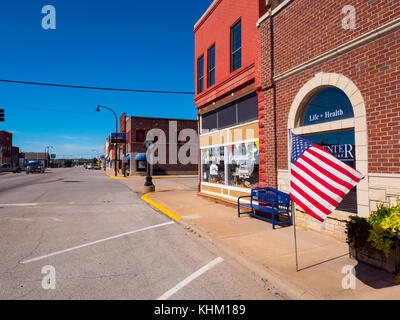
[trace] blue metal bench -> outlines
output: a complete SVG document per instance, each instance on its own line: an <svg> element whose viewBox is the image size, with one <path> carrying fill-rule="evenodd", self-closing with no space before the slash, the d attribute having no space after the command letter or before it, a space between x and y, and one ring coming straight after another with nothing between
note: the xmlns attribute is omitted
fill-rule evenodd
<svg viewBox="0 0 400 320"><path fill-rule="evenodd" d="M238 198L238 218L242 214L249 214L249 215L272 223L273 229L275 229L275 225L291 225L291 219L289 211L290 203L290 195L275 189L266 187L268 188L259 188L251 190L251 195L247 196L242 196ZM257 211L266 213L271 214L272 218L268 218L263 216L257 215ZM240 207L246 207L252 210L248 212L240 212ZM250 203L241 203L240 200L246 198L250 198ZM287 217L287 221L279 221L279 216L283 216L282 215Z"/></svg>

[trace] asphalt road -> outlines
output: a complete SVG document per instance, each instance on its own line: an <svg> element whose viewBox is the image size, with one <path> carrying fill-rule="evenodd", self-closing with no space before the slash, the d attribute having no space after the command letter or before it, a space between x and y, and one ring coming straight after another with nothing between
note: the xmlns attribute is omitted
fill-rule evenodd
<svg viewBox="0 0 400 320"><path fill-rule="evenodd" d="M192 234L180 225L150 207L118 180L111 179L102 172L75 168L50 169L44 174L7 174L0 177L0 299L218 299L281 299L280 295L237 263L203 239ZM55 289L50 288L55 283Z"/></svg>

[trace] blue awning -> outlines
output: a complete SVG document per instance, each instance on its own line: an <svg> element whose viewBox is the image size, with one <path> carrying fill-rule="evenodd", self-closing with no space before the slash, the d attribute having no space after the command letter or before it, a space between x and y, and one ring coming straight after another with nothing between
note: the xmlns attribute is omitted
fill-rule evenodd
<svg viewBox="0 0 400 320"><path fill-rule="evenodd" d="M138 153L137 155L136 153L135 160L140 161L145 161L146 159L146 153Z"/></svg>

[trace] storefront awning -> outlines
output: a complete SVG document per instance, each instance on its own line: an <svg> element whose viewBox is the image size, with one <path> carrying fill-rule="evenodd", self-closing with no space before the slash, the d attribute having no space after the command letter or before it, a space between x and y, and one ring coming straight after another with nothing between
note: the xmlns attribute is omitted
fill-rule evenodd
<svg viewBox="0 0 400 320"><path fill-rule="evenodd" d="M138 153L137 155L136 153L135 160L138 161L145 161L146 159L146 153Z"/></svg>

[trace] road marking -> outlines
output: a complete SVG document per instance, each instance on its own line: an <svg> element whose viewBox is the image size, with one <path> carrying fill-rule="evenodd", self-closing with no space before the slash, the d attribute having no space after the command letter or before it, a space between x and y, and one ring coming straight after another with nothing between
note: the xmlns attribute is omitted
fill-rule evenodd
<svg viewBox="0 0 400 320"><path fill-rule="evenodd" d="M1 207L10 207L17 206L15 207L22 206L36 206L39 204L37 203L17 203L13 204L0 204Z"/></svg>
<svg viewBox="0 0 400 320"><path fill-rule="evenodd" d="M169 290L157 299L158 300L165 300L172 296L173 295L178 291L194 280L200 276L204 273L223 261L224 261L222 257L218 257L200 269L195 272L191 275L176 285L176 286Z"/></svg>
<svg viewBox="0 0 400 320"><path fill-rule="evenodd" d="M106 241L118 238L125 236L143 231L149 230L155 228L161 227L167 225L175 223L171 221L169 222L168 222L143 228L136 230L120 234L102 239L95 241L76 246L66 249L58 251L45 255L40 256L35 258L25 260L20 263L25 264L32 262L44 259L53 256L57 255L71 251L85 247L100 243Z"/></svg>
<svg viewBox="0 0 400 320"><path fill-rule="evenodd" d="M141 199L148 203L171 218L176 221L178 221L183 218L182 217L174 213L168 209L163 206L152 200L147 197L150 193L147 193L141 197Z"/></svg>

